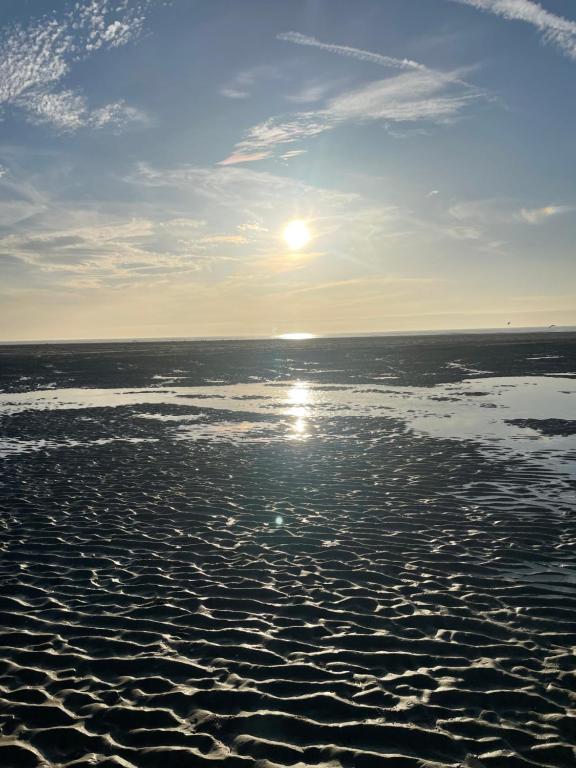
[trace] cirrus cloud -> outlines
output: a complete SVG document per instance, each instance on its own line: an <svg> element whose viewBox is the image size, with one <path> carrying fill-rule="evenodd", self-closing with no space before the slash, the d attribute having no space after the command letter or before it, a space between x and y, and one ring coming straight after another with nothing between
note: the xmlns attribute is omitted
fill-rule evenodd
<svg viewBox="0 0 576 768"><path fill-rule="evenodd" d="M540 31L545 42L555 45L566 55L576 60L576 21L564 18L548 11L539 3L532 0L451 0L462 5L467 5L482 11L494 14L508 20L519 21L530 24Z"/></svg>
<svg viewBox="0 0 576 768"><path fill-rule="evenodd" d="M402 59L338 44L327 43L294 31L277 34L277 40L315 49L391 69L401 70L401 74L377 80L344 91L327 99L327 92L335 87L331 82L327 88L314 83L311 97L291 99L297 101L323 101L323 105L314 110L272 117L250 128L231 154L220 163L226 165L256 161L272 156L276 147L315 137L345 123L360 123L380 120L383 124L424 122L435 123L446 123L454 120L470 103L486 96L483 92L462 80L460 72L440 72L407 58Z"/></svg>
<svg viewBox="0 0 576 768"><path fill-rule="evenodd" d="M301 112L287 116L273 117L249 129L243 139L237 143L232 154L221 163L226 165L271 157L275 148L317 136L345 123L356 124L371 122L381 122L385 124L425 122L443 124L453 121L467 106L485 96L482 92L461 82L454 76L423 69L403 73L396 76L368 83L327 100L322 108L313 111Z"/></svg>

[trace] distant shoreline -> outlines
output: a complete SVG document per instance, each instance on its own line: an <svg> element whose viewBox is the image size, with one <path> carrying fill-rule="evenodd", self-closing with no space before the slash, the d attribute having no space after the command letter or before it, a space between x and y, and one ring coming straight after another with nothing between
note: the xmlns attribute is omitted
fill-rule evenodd
<svg viewBox="0 0 576 768"><path fill-rule="evenodd" d="M72 345L95 344L124 344L153 343L204 342L209 343L219 341L281 341L287 343L308 343L321 340L330 340L356 338L414 337L468 335L506 335L570 333L576 333L576 326L555 326L547 327L490 328L395 331L353 332L315 335L305 339L289 339L278 336L257 335L247 336L216 336L142 337L107 338L85 339L62 339L0 340L0 346Z"/></svg>

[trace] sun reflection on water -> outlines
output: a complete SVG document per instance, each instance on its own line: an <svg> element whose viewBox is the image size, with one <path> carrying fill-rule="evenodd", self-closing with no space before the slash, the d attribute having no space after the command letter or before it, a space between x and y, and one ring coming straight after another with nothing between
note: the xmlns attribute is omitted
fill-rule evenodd
<svg viewBox="0 0 576 768"><path fill-rule="evenodd" d="M288 392L288 400L290 404L298 406L305 406L310 400L311 394L310 389L307 383L298 381L292 386Z"/></svg>
<svg viewBox="0 0 576 768"><path fill-rule="evenodd" d="M307 420L310 414L309 408L312 398L312 392L307 382L297 382L288 390L287 397L287 403L289 407L287 413L295 418L291 426L292 434L292 439L302 439L307 436L308 428Z"/></svg>
<svg viewBox="0 0 576 768"><path fill-rule="evenodd" d="M291 333L285 333L278 336L277 338L284 340L300 341L313 339L318 337L314 334L305 332L295 332Z"/></svg>
<svg viewBox="0 0 576 768"><path fill-rule="evenodd" d="M306 420L303 418L297 418L293 425L293 432L300 434L304 434L306 431Z"/></svg>

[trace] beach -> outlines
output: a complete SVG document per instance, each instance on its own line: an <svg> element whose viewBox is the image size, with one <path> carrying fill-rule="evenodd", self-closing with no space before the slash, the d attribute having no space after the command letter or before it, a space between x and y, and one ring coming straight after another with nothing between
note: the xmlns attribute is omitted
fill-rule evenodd
<svg viewBox="0 0 576 768"><path fill-rule="evenodd" d="M0 347L0 633L0 766L157 768L314 766L377 768L570 768L576 758L576 333L548 333L333 339L18 345Z"/></svg>

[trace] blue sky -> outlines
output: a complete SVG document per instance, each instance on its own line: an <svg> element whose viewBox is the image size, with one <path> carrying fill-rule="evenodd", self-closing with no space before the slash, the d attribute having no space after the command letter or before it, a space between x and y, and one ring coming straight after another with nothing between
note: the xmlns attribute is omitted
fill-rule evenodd
<svg viewBox="0 0 576 768"><path fill-rule="evenodd" d="M571 0L180 0L88 0L82 3L35 0L4 0L0 8L0 338L19 339L278 334L295 331L322 333L373 331L576 324L576 204L574 123L576 115L576 7ZM290 251L281 232L293 219L306 221L312 240L302 251Z"/></svg>

